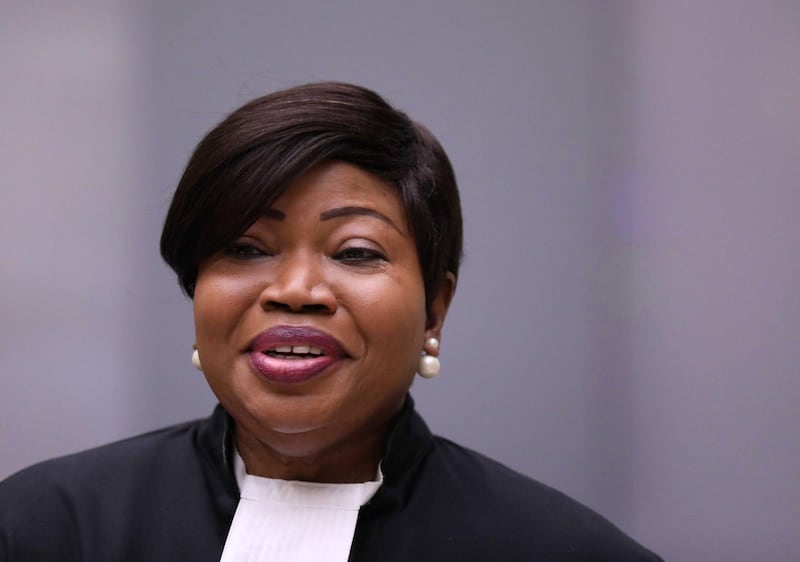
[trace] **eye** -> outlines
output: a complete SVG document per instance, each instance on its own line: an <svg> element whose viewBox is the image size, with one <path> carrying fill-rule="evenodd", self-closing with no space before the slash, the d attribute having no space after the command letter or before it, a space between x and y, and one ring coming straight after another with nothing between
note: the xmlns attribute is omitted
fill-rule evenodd
<svg viewBox="0 0 800 562"><path fill-rule="evenodd" d="M372 248L362 247L350 247L342 250L334 255L334 259L343 262L356 265L363 264L367 264L384 261L388 261L385 255L379 251Z"/></svg>
<svg viewBox="0 0 800 562"><path fill-rule="evenodd" d="M249 259L269 255L269 253L253 243L245 241L236 241L227 247L224 251L224 255L239 259Z"/></svg>

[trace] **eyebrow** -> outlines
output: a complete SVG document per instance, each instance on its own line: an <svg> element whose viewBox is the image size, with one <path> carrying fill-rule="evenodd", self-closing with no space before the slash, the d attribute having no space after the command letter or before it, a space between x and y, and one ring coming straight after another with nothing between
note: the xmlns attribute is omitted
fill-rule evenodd
<svg viewBox="0 0 800 562"><path fill-rule="evenodd" d="M261 216L265 218L269 218L281 221L285 219L286 217L285 213L276 209L270 208L266 208L261 212Z"/></svg>
<svg viewBox="0 0 800 562"><path fill-rule="evenodd" d="M345 206L331 209L320 214L320 222L342 217L356 215L373 217L387 223L398 231L402 233L398 226L387 216L373 209L357 206ZM286 216L284 212L273 208L266 208L261 213L262 217L281 221L285 220Z"/></svg>
<svg viewBox="0 0 800 562"><path fill-rule="evenodd" d="M346 206L328 210L320 214L320 221L325 221L345 216L359 215L372 217L385 222L400 232L400 230L396 224L387 216L373 209L356 206Z"/></svg>

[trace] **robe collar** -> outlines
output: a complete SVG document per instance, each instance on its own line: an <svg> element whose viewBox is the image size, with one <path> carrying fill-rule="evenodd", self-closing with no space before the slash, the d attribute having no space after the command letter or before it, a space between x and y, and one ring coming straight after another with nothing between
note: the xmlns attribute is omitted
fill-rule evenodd
<svg viewBox="0 0 800 562"><path fill-rule="evenodd" d="M391 428L381 466L384 477L382 486L366 506L372 509L383 509L403 503L404 493L421 461L433 445L433 437L428 427L416 411L411 396L407 395L403 406ZM232 520L239 497L239 491L234 472L233 455L233 420L219 403L198 434L198 444L205 459L210 488L220 512L228 521Z"/></svg>

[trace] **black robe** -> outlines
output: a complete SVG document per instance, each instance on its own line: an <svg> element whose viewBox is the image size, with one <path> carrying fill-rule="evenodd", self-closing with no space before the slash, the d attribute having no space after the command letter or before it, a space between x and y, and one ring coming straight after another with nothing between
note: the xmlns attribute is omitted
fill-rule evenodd
<svg viewBox="0 0 800 562"><path fill-rule="evenodd" d="M209 418L172 427L30 467L0 483L0 562L219 561L239 496L232 465L231 419L220 405ZM353 562L502 561L537 561L624 562L661 560L600 516L561 493L513 471L481 455L432 434L416 412L409 398L391 433L382 464L384 482L373 498L360 509L349 560Z"/></svg>

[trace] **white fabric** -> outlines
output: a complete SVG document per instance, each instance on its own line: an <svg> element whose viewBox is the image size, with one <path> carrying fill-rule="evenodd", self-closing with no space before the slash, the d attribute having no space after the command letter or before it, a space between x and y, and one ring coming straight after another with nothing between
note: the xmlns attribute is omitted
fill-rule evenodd
<svg viewBox="0 0 800 562"><path fill-rule="evenodd" d="M379 467L377 481L352 484L329 484L271 479L249 475L240 456L235 452L234 471L241 491L240 498L220 562L347 562L354 534L359 508L370 499L381 485L382 475Z"/></svg>

